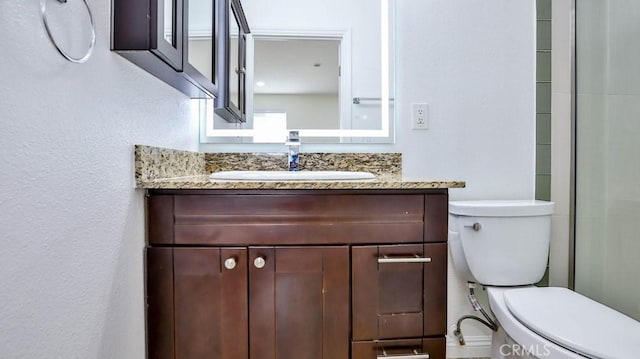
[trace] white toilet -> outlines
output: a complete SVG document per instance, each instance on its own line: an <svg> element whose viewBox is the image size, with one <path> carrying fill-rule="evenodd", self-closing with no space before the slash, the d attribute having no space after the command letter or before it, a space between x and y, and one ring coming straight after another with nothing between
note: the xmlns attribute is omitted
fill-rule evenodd
<svg viewBox="0 0 640 359"><path fill-rule="evenodd" d="M528 358L532 357L557 359L572 358L600 358L625 359L640 358L640 322L568 289L553 287L538 287L532 286L543 277L546 267L549 248L551 215L555 206L552 202L534 201L454 201L449 203L449 243L455 269L467 281L484 285L487 289L490 307L499 324L499 331L493 335L492 358Z"/></svg>

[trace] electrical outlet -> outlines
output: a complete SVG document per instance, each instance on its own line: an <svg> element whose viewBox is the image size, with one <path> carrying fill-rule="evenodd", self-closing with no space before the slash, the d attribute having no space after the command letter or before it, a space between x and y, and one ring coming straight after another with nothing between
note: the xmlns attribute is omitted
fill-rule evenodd
<svg viewBox="0 0 640 359"><path fill-rule="evenodd" d="M428 130L429 126L428 109L428 104L424 103L412 103L412 130Z"/></svg>

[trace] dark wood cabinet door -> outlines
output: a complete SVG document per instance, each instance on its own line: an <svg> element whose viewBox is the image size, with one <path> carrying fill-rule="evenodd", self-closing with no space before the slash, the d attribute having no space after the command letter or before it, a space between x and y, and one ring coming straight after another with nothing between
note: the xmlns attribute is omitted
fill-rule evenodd
<svg viewBox="0 0 640 359"><path fill-rule="evenodd" d="M131 55L126 53L132 51L148 51L161 59L175 71L182 71L183 39L183 0L113 0L112 7L112 50L121 51L124 56ZM151 60L143 59L144 55L140 55L129 58L149 64ZM156 68L160 65L156 63Z"/></svg>
<svg viewBox="0 0 640 359"><path fill-rule="evenodd" d="M354 342L352 345L352 359L372 359L383 358L387 356L391 359L395 356L400 356L411 357L417 359L445 359L446 353L446 341L443 336L438 338L432 338L393 340Z"/></svg>
<svg viewBox="0 0 640 359"><path fill-rule="evenodd" d="M353 311L353 339L357 341L404 338L415 338L444 335L446 331L446 302L447 248L446 243L428 244L369 246L358 246L352 248L352 289Z"/></svg>
<svg viewBox="0 0 640 359"><path fill-rule="evenodd" d="M231 359L248 359L248 334L247 249L241 248L149 248L147 252L148 274L147 280L148 314L149 359L193 359L208 358Z"/></svg>
<svg viewBox="0 0 640 359"><path fill-rule="evenodd" d="M250 313L250 359L349 359L349 247L324 246L320 247L253 247L249 249Z"/></svg>
<svg viewBox="0 0 640 359"><path fill-rule="evenodd" d="M174 313L173 290L173 248L148 248L146 251L146 268L147 338L148 353L147 357L150 359L174 359L175 346L174 345L174 338L175 334L173 322Z"/></svg>
<svg viewBox="0 0 640 359"><path fill-rule="evenodd" d="M174 248L175 329L176 359L218 358L223 359L248 359L248 337L247 250L243 248Z"/></svg>

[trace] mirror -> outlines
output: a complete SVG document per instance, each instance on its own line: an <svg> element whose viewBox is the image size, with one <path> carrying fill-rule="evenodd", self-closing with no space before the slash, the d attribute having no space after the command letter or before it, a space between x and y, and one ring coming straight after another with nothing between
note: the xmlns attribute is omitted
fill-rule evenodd
<svg viewBox="0 0 640 359"><path fill-rule="evenodd" d="M173 1L164 1L163 12L164 10L164 38L171 46L175 46L174 38L174 25L173 21L174 13L174 5Z"/></svg>
<svg viewBox="0 0 640 359"><path fill-rule="evenodd" d="M186 23L187 29L187 37L188 41L184 44L185 48L185 60L183 63L183 71L191 78L203 86L211 93L216 94L218 81L217 72L215 68L217 64L215 55L217 52L213 45L217 42L217 32L214 28L214 18L217 12L217 0L190 0L184 2L185 10L187 13Z"/></svg>
<svg viewBox="0 0 640 359"><path fill-rule="evenodd" d="M393 86L393 0L328 0L322 1L302 0L294 2L286 0L242 0L242 6L252 31L246 38L246 123L229 123L213 116L212 101L199 101L199 112L208 119L202 122L201 141L208 142L247 143L284 142L288 130L298 130L304 143L393 143Z"/></svg>

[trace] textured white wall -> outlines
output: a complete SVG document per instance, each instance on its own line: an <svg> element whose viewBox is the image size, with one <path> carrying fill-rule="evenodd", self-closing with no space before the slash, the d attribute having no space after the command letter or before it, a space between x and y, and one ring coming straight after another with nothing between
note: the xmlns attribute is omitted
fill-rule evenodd
<svg viewBox="0 0 640 359"><path fill-rule="evenodd" d="M90 1L97 22L97 44L95 54L83 65L71 64L60 57L47 39L40 21L38 1L0 1L0 160L0 357L9 359L92 358L144 358L143 268L144 222L143 192L134 188L133 145L137 143L197 150L197 126L190 118L189 100L109 50L110 1ZM75 51L86 31L73 27L87 21L78 1L69 1L66 12L54 1L47 1L52 10L52 23L69 23L68 31L58 26L56 35Z"/></svg>

